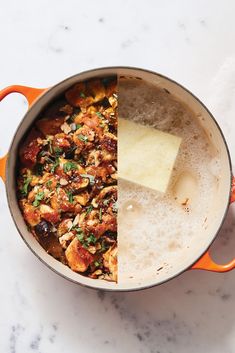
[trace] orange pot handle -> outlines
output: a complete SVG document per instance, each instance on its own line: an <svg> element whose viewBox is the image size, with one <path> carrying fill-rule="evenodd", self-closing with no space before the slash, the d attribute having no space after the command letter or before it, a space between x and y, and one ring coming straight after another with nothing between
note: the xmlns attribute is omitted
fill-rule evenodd
<svg viewBox="0 0 235 353"><path fill-rule="evenodd" d="M223 265L216 264L212 259L208 251L190 268L193 269L198 269L210 271L219 272L225 272L235 269L235 259L234 259L228 263ZM235 177L233 177L232 184L231 192L231 196L230 203L235 202Z"/></svg>
<svg viewBox="0 0 235 353"><path fill-rule="evenodd" d="M19 93L23 95L24 95L28 102L29 108L37 98L48 89L41 89L23 86L17 85L13 85L7 87L0 91L0 101L8 95L8 94L13 93ZM6 163L8 155L7 153L4 157L0 158L0 176L5 183L5 177Z"/></svg>

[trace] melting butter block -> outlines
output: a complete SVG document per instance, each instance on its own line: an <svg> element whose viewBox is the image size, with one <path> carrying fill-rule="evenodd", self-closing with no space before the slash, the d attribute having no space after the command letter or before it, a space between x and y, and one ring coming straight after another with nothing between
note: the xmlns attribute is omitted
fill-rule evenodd
<svg viewBox="0 0 235 353"><path fill-rule="evenodd" d="M121 178L164 193L166 191L182 139L171 134L160 131L154 128L144 126L125 119L119 118L118 123L118 176Z"/></svg>

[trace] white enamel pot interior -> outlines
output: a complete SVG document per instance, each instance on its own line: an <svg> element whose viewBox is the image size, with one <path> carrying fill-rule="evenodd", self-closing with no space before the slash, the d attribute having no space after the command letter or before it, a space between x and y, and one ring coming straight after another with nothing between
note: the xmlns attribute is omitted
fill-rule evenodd
<svg viewBox="0 0 235 353"><path fill-rule="evenodd" d="M127 291L147 288L167 281L178 275L192 266L205 252L213 241L219 230L225 217L229 203L232 177L230 157L226 143L222 133L217 123L211 114L203 104L191 93L179 84L168 78L156 73L137 68L121 67L110 67L91 70L78 74L63 81L44 92L31 106L25 115L18 128L13 138L8 155L6 170L6 188L9 207L13 218L17 228L24 241L32 251L41 261L55 272L65 278L76 283L93 288L118 291L127 290ZM166 89L177 98L187 104L200 119L200 123L207 133L211 143L218 152L222 166L222 173L221 178L217 181L214 193L214 206L206 216L207 221L199 227L197 237L193 238L181 254L170 259L167 267L158 273L151 273L143 280L134 279L123 281L116 283L91 279L74 272L68 267L64 265L45 252L45 251L28 230L18 206L16 194L16 179L15 175L19 144L23 136L33 123L43 109L53 100L74 84L78 82L96 77L103 77L111 75L137 77L150 83Z"/></svg>

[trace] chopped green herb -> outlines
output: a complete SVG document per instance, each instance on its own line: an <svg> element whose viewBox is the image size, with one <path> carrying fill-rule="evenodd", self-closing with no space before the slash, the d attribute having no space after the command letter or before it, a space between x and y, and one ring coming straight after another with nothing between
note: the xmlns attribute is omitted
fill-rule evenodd
<svg viewBox="0 0 235 353"><path fill-rule="evenodd" d="M35 197L35 199L33 203L33 206L37 207L38 205L39 207L40 201L42 201L44 197L44 192L39 192Z"/></svg>
<svg viewBox="0 0 235 353"><path fill-rule="evenodd" d="M78 239L82 245L83 247L87 249L89 247L89 243L86 241L84 232L83 231L81 228L76 228L75 231L76 229L77 233L76 235Z"/></svg>
<svg viewBox="0 0 235 353"><path fill-rule="evenodd" d="M62 149L59 147L54 147L54 152L57 157L61 154L63 153L63 149Z"/></svg>
<svg viewBox="0 0 235 353"><path fill-rule="evenodd" d="M74 230L78 233L84 232L82 230L82 228L78 227L76 227L75 225Z"/></svg>
<svg viewBox="0 0 235 353"><path fill-rule="evenodd" d="M50 188L52 184L52 180L48 180L46 183L46 185L49 189Z"/></svg>
<svg viewBox="0 0 235 353"><path fill-rule="evenodd" d="M82 92L80 92L80 96L81 98L85 98L87 96Z"/></svg>
<svg viewBox="0 0 235 353"><path fill-rule="evenodd" d="M92 209L93 211L93 206L91 205L87 207L86 211L86 215L89 215L87 214L91 213Z"/></svg>
<svg viewBox="0 0 235 353"><path fill-rule="evenodd" d="M78 137L79 140L86 143L88 141L88 137L82 134L79 134Z"/></svg>
<svg viewBox="0 0 235 353"><path fill-rule="evenodd" d="M59 165L60 163L59 162L59 158L57 158L51 167L51 173L54 173L56 169Z"/></svg>
<svg viewBox="0 0 235 353"><path fill-rule="evenodd" d="M27 177L25 178L24 179L23 189L22 187L21 192L25 197L28 193L28 188L31 181L32 181L32 177Z"/></svg>
<svg viewBox="0 0 235 353"><path fill-rule="evenodd" d="M76 130L77 130L83 126L80 124L76 124Z"/></svg>
<svg viewBox="0 0 235 353"><path fill-rule="evenodd" d="M89 244L93 243L94 244L95 244L97 240L95 236L93 236L95 235L91 233L86 239L86 242Z"/></svg>
<svg viewBox="0 0 235 353"><path fill-rule="evenodd" d="M66 162L63 166L64 173L65 171L66 173L72 170L74 170L78 169L78 167L76 163L72 162L68 161L70 162Z"/></svg>
<svg viewBox="0 0 235 353"><path fill-rule="evenodd" d="M99 220L101 224L102 221L102 208L100 208L99 211Z"/></svg>
<svg viewBox="0 0 235 353"><path fill-rule="evenodd" d="M73 195L71 191L67 191L67 195L69 199L69 202L72 203L73 203Z"/></svg>
<svg viewBox="0 0 235 353"><path fill-rule="evenodd" d="M77 233L76 235L78 239L82 244L84 240L84 236L83 233Z"/></svg>
<svg viewBox="0 0 235 353"><path fill-rule="evenodd" d="M100 265L101 264L97 261L95 261L94 264L96 267L99 267Z"/></svg>
<svg viewBox="0 0 235 353"><path fill-rule="evenodd" d="M84 233L81 228L75 228L76 232L77 231L76 235L79 241L82 242L84 241Z"/></svg>
<svg viewBox="0 0 235 353"><path fill-rule="evenodd" d="M43 157L47 155L47 151L43 150L39 152L39 157Z"/></svg>
<svg viewBox="0 0 235 353"><path fill-rule="evenodd" d="M90 185L94 185L95 183L95 177L93 175L87 174L79 174L84 178L88 178L90 183Z"/></svg>
<svg viewBox="0 0 235 353"><path fill-rule="evenodd" d="M99 118L103 118L103 116L100 112L96 112L96 114Z"/></svg>

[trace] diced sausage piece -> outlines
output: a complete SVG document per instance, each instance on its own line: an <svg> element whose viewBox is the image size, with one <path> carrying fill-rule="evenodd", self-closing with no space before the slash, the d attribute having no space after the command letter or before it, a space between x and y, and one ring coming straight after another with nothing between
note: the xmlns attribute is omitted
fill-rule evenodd
<svg viewBox="0 0 235 353"><path fill-rule="evenodd" d="M54 135L61 132L61 125L62 125L64 121L64 117L57 117L59 118L49 119L41 119L36 122L36 124L37 128L41 131L44 136L50 135Z"/></svg>
<svg viewBox="0 0 235 353"><path fill-rule="evenodd" d="M89 200L89 196L88 192L84 191L86 192L79 193L79 194L74 196L74 200L77 204L77 202L83 206L85 206Z"/></svg>
<svg viewBox="0 0 235 353"><path fill-rule="evenodd" d="M105 89L101 81L102 80L96 79L98 80L93 80L88 82L87 84L87 88L92 97L94 97L94 102L97 102L102 100L105 96Z"/></svg>
<svg viewBox="0 0 235 353"><path fill-rule="evenodd" d="M65 93L66 98L68 101L72 106L85 108L93 103L94 101L93 97L87 95L87 92L85 84L81 82L75 85L69 90Z"/></svg>
<svg viewBox="0 0 235 353"><path fill-rule="evenodd" d="M56 134L53 140L53 147L57 148L56 147L67 150L68 149L70 148L71 144L71 140L70 136L69 136L64 133L58 133L60 134Z"/></svg>
<svg viewBox="0 0 235 353"><path fill-rule="evenodd" d="M88 114L86 115L82 118L82 122L84 123L84 125L94 130L98 136L100 138L103 134L103 127L101 125L101 121L99 117L98 118L97 114L96 114L92 113L94 114Z"/></svg>
<svg viewBox="0 0 235 353"><path fill-rule="evenodd" d="M21 161L23 165L29 168L33 168L35 165L37 161L37 156L40 150L41 150L41 146L36 139L41 137L41 133L34 129L32 129L21 147L19 152Z"/></svg>
<svg viewBox="0 0 235 353"><path fill-rule="evenodd" d="M68 194L62 188L58 188L57 190L57 194L54 194L51 198L51 205L53 209L59 212L59 211L66 212L74 212L74 206L73 202L70 202Z"/></svg>
<svg viewBox="0 0 235 353"><path fill-rule="evenodd" d="M69 267L74 271L79 272L85 272L90 264L94 261L94 256L81 246L77 238L76 239L75 237L66 250L65 253L68 263Z"/></svg>
<svg viewBox="0 0 235 353"><path fill-rule="evenodd" d="M20 154L22 164L29 168L33 168L35 165L37 161L37 156L39 152L41 149L42 148L38 145L37 140L35 140L31 142L30 141L29 145L25 146L26 147L22 150L21 155Z"/></svg>
<svg viewBox="0 0 235 353"><path fill-rule="evenodd" d="M111 197L111 195L114 200L117 200L117 186L116 185L112 186L109 186L102 189L98 195L92 200L92 204L94 207L98 207L99 203L109 195L109 197Z"/></svg>
<svg viewBox="0 0 235 353"><path fill-rule="evenodd" d="M94 224L89 225L87 221L86 228L98 238L102 236L106 231L116 232L117 230L117 218L114 216L109 214L105 214L102 218L102 223L101 223L98 221L94 222Z"/></svg>
<svg viewBox="0 0 235 353"><path fill-rule="evenodd" d="M60 219L60 215L58 211L56 210L55 210L49 206L44 204L42 204L41 206L40 204L40 209L41 217L47 221L51 223L57 223Z"/></svg>
<svg viewBox="0 0 235 353"><path fill-rule="evenodd" d="M108 163L105 163L105 164L98 166L93 166L93 165L86 168L86 172L91 175L92 175L96 178L101 178L103 182L106 182L108 177L116 171L112 164Z"/></svg>
<svg viewBox="0 0 235 353"><path fill-rule="evenodd" d="M83 172L75 170L73 173L73 177L71 178L71 182L69 186L70 189L76 191L76 192L87 187L89 184L89 178L84 177L80 175Z"/></svg>
<svg viewBox="0 0 235 353"><path fill-rule="evenodd" d="M101 130L99 124L100 124L100 120L98 116L96 114L92 115L86 115L82 118L82 122L89 127L95 130L97 130L97 128L100 132Z"/></svg>
<svg viewBox="0 0 235 353"><path fill-rule="evenodd" d="M92 150L91 150L87 158L87 165L91 165L98 166L101 162L102 156L102 152L99 150L94 150L96 149Z"/></svg>
<svg viewBox="0 0 235 353"><path fill-rule="evenodd" d="M36 226L40 221L40 213L38 209L31 205L26 203L24 203L23 208L23 214L24 218L28 224L32 227Z"/></svg>
<svg viewBox="0 0 235 353"><path fill-rule="evenodd" d="M86 125L84 125L75 132L73 136L74 143L79 147L84 147L89 142L94 141L95 135L95 131L91 128Z"/></svg>
<svg viewBox="0 0 235 353"><path fill-rule="evenodd" d="M117 150L117 137L111 133L106 133L101 140L101 145L103 149L105 149L110 152L116 152Z"/></svg>
<svg viewBox="0 0 235 353"><path fill-rule="evenodd" d="M82 211L82 207L78 202L76 205L75 203L74 213L76 214L80 214Z"/></svg>

